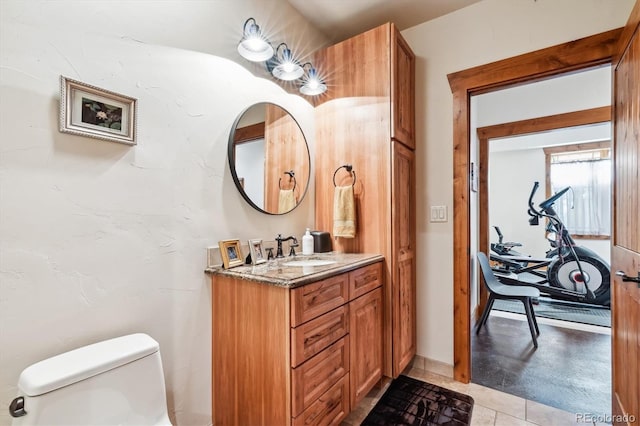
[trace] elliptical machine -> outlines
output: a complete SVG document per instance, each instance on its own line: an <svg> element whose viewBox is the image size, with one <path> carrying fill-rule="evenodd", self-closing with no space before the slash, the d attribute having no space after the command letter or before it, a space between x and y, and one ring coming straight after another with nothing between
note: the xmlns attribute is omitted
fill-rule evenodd
<svg viewBox="0 0 640 426"><path fill-rule="evenodd" d="M546 227L547 237L553 249L546 252L546 257L542 259L524 256L512 249L522 245L514 242L503 243L501 231L496 227L500 242L491 244L492 253L489 258L494 261L494 272L498 279L506 284L525 285L532 286L554 298L606 306L610 306L610 266L593 251L585 247L577 245L569 233L553 207L554 203L568 191L570 187L565 188L539 204L539 210L534 207L533 198L539 187L539 182L535 182L528 201L529 224L533 226L538 225L540 218L546 218L548 222ZM525 277L534 277L534 281Z"/></svg>

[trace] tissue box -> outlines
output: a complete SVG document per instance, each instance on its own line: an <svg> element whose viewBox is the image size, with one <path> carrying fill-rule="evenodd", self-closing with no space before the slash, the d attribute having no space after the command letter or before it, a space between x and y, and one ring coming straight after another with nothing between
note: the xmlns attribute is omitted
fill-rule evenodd
<svg viewBox="0 0 640 426"><path fill-rule="evenodd" d="M314 253L323 253L332 251L332 247L330 233L325 231L311 231L311 235L313 236L314 242Z"/></svg>

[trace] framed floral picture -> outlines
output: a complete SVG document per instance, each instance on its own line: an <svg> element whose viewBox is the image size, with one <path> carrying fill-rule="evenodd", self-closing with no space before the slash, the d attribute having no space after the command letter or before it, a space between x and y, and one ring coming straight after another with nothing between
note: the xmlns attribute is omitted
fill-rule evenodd
<svg viewBox="0 0 640 426"><path fill-rule="evenodd" d="M130 97L61 76L60 123L60 132L90 137L132 145L136 145L136 130L137 100Z"/></svg>
<svg viewBox="0 0 640 426"><path fill-rule="evenodd" d="M231 239L229 240L224 240L219 242L220 255L223 262L223 267L226 269L236 267L244 264L244 260L241 249L240 241L237 239Z"/></svg>
<svg viewBox="0 0 640 426"><path fill-rule="evenodd" d="M265 251L263 245L263 241L260 239L252 239L248 241L252 262L253 265L257 265L266 262L267 260L264 253Z"/></svg>

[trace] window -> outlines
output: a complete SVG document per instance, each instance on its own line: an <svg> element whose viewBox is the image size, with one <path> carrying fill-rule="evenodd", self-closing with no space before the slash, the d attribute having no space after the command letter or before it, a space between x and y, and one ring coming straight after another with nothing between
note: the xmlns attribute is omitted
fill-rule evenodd
<svg viewBox="0 0 640 426"><path fill-rule="evenodd" d="M573 189L555 203L555 209L570 233L574 238L595 239L609 239L611 231L611 187L612 183L611 168L611 155L610 142L593 143L546 148L547 196L557 192L569 185Z"/></svg>

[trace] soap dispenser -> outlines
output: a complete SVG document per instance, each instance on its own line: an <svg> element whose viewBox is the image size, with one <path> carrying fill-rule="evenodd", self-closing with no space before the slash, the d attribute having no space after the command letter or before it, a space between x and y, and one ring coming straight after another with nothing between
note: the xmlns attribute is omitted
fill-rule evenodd
<svg viewBox="0 0 640 426"><path fill-rule="evenodd" d="M310 233L310 229L306 227L306 232L302 238L302 254L305 255L312 255L314 252L314 240Z"/></svg>

